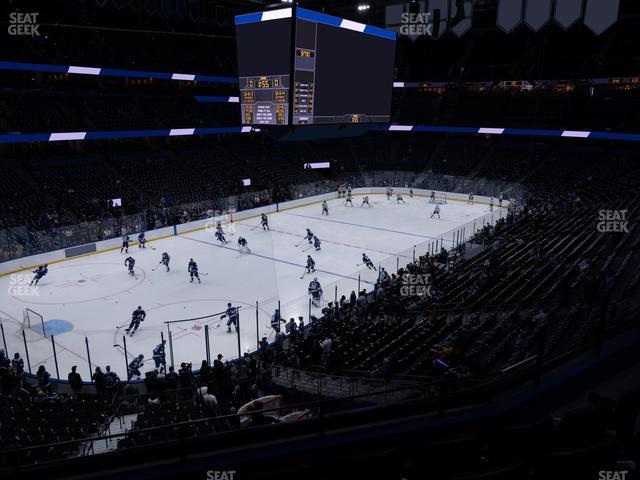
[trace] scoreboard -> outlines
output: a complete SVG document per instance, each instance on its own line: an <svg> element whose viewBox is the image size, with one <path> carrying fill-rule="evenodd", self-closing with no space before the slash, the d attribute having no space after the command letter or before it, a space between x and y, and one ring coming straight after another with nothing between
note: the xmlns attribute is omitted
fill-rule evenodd
<svg viewBox="0 0 640 480"><path fill-rule="evenodd" d="M289 75L272 75L268 76L251 76L239 78L241 111L243 124L250 125L286 125L288 116L289 80Z"/></svg>
<svg viewBox="0 0 640 480"><path fill-rule="evenodd" d="M236 17L236 41L238 56L238 67L242 125L289 125L289 110L291 58L290 54L292 21L290 9L281 9L259 14L243 15Z"/></svg>
<svg viewBox="0 0 640 480"><path fill-rule="evenodd" d="M247 125L286 125L390 122L390 116L396 41L395 32L296 7L236 16L236 33L242 124Z"/></svg>

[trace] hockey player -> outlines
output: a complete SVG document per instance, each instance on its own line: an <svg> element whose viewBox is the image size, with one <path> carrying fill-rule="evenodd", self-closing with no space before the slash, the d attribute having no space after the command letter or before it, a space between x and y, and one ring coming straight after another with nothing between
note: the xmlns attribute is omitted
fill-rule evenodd
<svg viewBox="0 0 640 480"><path fill-rule="evenodd" d="M474 202L474 197L473 192L470 192L468 196L468 204L473 204Z"/></svg>
<svg viewBox="0 0 640 480"><path fill-rule="evenodd" d="M130 381L134 376L139 379L141 375L140 369L144 364L143 360L145 355L141 354L129 363L128 367L128 371L127 376Z"/></svg>
<svg viewBox="0 0 640 480"><path fill-rule="evenodd" d="M162 342L155 347L153 351L153 359L155 363L155 368L162 372L166 372L166 361L165 348L166 340L162 340Z"/></svg>
<svg viewBox="0 0 640 480"><path fill-rule="evenodd" d="M120 253L124 252L123 251L124 249L125 253L128 253L129 243L130 240L128 235L124 234L122 238L122 245Z"/></svg>
<svg viewBox="0 0 640 480"><path fill-rule="evenodd" d="M351 192L348 192L346 198L345 203L345 207L348 204L353 207L352 199L352 195Z"/></svg>
<svg viewBox="0 0 640 480"><path fill-rule="evenodd" d="M130 275L135 276L134 268L135 264L135 259L130 256L125 259L124 265L128 267L128 271Z"/></svg>
<svg viewBox="0 0 640 480"><path fill-rule="evenodd" d="M239 246L239 249L240 253L251 253L251 251L248 246L246 239L244 237L240 236L237 241Z"/></svg>
<svg viewBox="0 0 640 480"><path fill-rule="evenodd" d="M136 310L134 310L132 314L132 318L129 327L124 331L131 336L136 332L139 327L141 322L145 320L146 316L146 312L142 308L141 306L138 306Z"/></svg>
<svg viewBox="0 0 640 480"><path fill-rule="evenodd" d="M315 262L309 254L307 257L306 271L304 272L308 273L315 272Z"/></svg>
<svg viewBox="0 0 640 480"><path fill-rule="evenodd" d="M323 291L317 277L313 277L315 278L310 282L308 289L308 293L312 296L312 303L315 307L319 307Z"/></svg>
<svg viewBox="0 0 640 480"><path fill-rule="evenodd" d="M167 252L163 252L162 255L161 264L165 266L166 267L166 271L169 272L170 270L169 264L170 262L170 257L168 253Z"/></svg>
<svg viewBox="0 0 640 480"><path fill-rule="evenodd" d="M308 228L306 230L306 234L305 238L306 238L309 244L312 244L314 235L312 231Z"/></svg>
<svg viewBox="0 0 640 480"><path fill-rule="evenodd" d="M321 249L321 242L318 237L314 235L313 244L315 248L316 251L320 251Z"/></svg>
<svg viewBox="0 0 640 480"><path fill-rule="evenodd" d="M393 192L393 188L389 187L387 187L386 192L387 200L390 200L392 198Z"/></svg>
<svg viewBox="0 0 640 480"><path fill-rule="evenodd" d="M139 241L138 247L141 248L146 248L146 241L144 232L141 232L138 236L138 243Z"/></svg>
<svg viewBox="0 0 640 480"><path fill-rule="evenodd" d="M35 274L29 285L37 285L40 279L47 275L48 271L48 266L49 265L45 264L36 268L33 272Z"/></svg>
<svg viewBox="0 0 640 480"><path fill-rule="evenodd" d="M365 195L362 202L361 207L364 207L364 205L368 205L366 206L370 208L372 207L369 202L369 197Z"/></svg>
<svg viewBox="0 0 640 480"><path fill-rule="evenodd" d="M290 336L292 340L296 338L298 333L298 326L295 321L294 318L290 318L289 322L285 324L285 330L286 334L290 335Z"/></svg>
<svg viewBox="0 0 640 480"><path fill-rule="evenodd" d="M388 282L390 279L390 277L387 271L382 267L381 266L379 273L378 279L378 283L381 284Z"/></svg>
<svg viewBox="0 0 640 480"><path fill-rule="evenodd" d="M493 211L494 204L494 200L492 196L490 197L489 206L489 210L492 211Z"/></svg>
<svg viewBox="0 0 640 480"><path fill-rule="evenodd" d="M322 206L322 215L329 215L329 211L327 202L325 201L323 201Z"/></svg>
<svg viewBox="0 0 640 480"><path fill-rule="evenodd" d="M430 197L429 203L435 203L436 199L435 201L435 191L432 191Z"/></svg>
<svg viewBox="0 0 640 480"><path fill-rule="evenodd" d="M227 333L231 332L231 325L235 325L234 326L237 333L239 329L239 314L238 307L234 307L231 303L227 303L227 308L225 312L221 317L221 319L228 318L226 325L227 325Z"/></svg>
<svg viewBox="0 0 640 480"><path fill-rule="evenodd" d="M440 209L439 205L436 205L430 218L434 219L434 216L437 216L438 219L440 219Z"/></svg>
<svg viewBox="0 0 640 480"><path fill-rule="evenodd" d="M409 194L410 198L413 198L414 194L413 188L411 187L409 187Z"/></svg>
<svg viewBox="0 0 640 480"><path fill-rule="evenodd" d="M216 228L215 236L217 240L221 242L224 245L228 243L224 235L224 231L219 223Z"/></svg>
<svg viewBox="0 0 640 480"><path fill-rule="evenodd" d="M363 253L362 256L362 264L364 264L368 269L372 269L376 271L377 271L377 269L373 263L367 255Z"/></svg>
<svg viewBox="0 0 640 480"><path fill-rule="evenodd" d="M287 323L281 317L280 310L276 309L274 314L272 315L271 320L271 328L278 333L280 332L280 324L283 323Z"/></svg>
<svg viewBox="0 0 640 480"><path fill-rule="evenodd" d="M261 216L261 225L264 231L265 230L270 230L268 220L268 218L266 214L262 213Z"/></svg>
<svg viewBox="0 0 640 480"><path fill-rule="evenodd" d="M188 271L190 275L190 282L194 282L193 281L195 277L198 281L198 283L202 283L199 276L197 263L191 258L188 265Z"/></svg>
<svg viewBox="0 0 640 480"><path fill-rule="evenodd" d="M399 204L401 203L406 205L406 202L404 201L402 196L400 192L398 192L396 196L397 204Z"/></svg>

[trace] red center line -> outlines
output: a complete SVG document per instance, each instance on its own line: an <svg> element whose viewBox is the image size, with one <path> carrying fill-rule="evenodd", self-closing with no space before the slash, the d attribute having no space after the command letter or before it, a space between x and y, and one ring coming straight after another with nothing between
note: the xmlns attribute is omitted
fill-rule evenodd
<svg viewBox="0 0 640 480"><path fill-rule="evenodd" d="M396 256L404 258L413 258L409 256L396 253L378 250L373 249L357 245L320 239L322 242L327 243L344 246L361 250L366 250L366 251L379 253L391 256ZM293 236L298 238L302 238L302 235L288 232L271 228L269 231L283 234ZM238 224L247 227L254 227L253 225L249 225L244 223L238 222Z"/></svg>

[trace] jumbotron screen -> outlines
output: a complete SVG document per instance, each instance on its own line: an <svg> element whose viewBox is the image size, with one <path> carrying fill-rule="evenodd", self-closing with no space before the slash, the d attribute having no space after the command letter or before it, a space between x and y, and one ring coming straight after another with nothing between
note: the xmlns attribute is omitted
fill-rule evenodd
<svg viewBox="0 0 640 480"><path fill-rule="evenodd" d="M236 16L236 29L241 112L243 125L327 124L389 122L390 116L396 41L396 33L382 29L301 8L288 8L259 13Z"/></svg>

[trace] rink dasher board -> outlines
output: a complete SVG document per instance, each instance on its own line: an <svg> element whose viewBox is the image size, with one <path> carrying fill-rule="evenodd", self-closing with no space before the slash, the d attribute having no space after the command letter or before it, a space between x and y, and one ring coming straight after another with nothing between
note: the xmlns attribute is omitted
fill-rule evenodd
<svg viewBox="0 0 640 480"><path fill-rule="evenodd" d="M0 277L32 270L40 265L47 264L51 265L79 258L96 255L121 248L122 242L122 236L111 239L79 245L35 255L7 261L0 264ZM258 218L263 213L270 214L321 203L326 200L332 200L337 198L336 191L327 193L236 212L230 213L230 220L220 222L224 224ZM145 238L148 243L173 236L195 232L205 229L212 222L213 218L209 218L153 230L145 231ZM442 198L446 195L447 201L468 202L468 194L416 188L413 192L414 197L421 197L430 198L431 192L435 192L436 198ZM352 189L353 196L376 195L386 195L386 187L363 187ZM95 245L95 251L81 255L67 256L66 252L71 248ZM489 205L490 196L474 195L474 204L484 204ZM401 193L405 196L409 196L409 187L393 187L394 194ZM506 208L509 204L504 201L502 207L494 204L495 208ZM138 245L138 241L131 241L130 248ZM129 232L129 236L136 237L138 232Z"/></svg>

